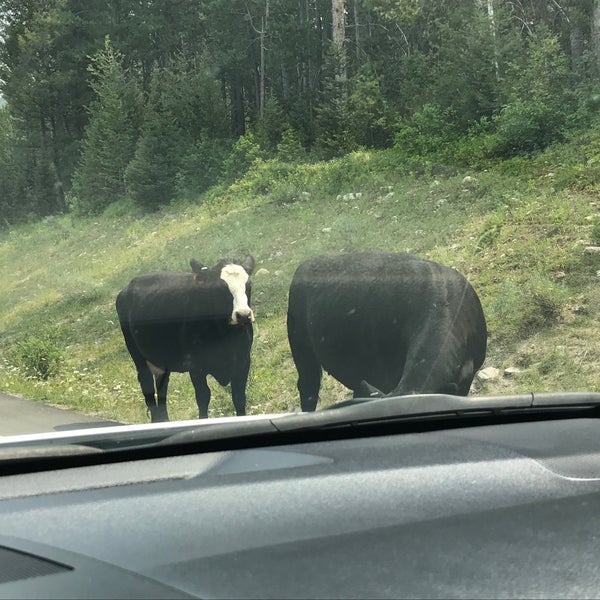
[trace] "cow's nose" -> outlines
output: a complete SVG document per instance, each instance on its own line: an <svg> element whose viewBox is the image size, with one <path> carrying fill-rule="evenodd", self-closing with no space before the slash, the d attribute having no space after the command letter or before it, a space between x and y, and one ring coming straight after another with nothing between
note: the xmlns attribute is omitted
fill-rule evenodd
<svg viewBox="0 0 600 600"><path fill-rule="evenodd" d="M244 325L249 323L253 321L254 319L253 313L251 309L246 310L241 310L235 311L233 322L239 324Z"/></svg>

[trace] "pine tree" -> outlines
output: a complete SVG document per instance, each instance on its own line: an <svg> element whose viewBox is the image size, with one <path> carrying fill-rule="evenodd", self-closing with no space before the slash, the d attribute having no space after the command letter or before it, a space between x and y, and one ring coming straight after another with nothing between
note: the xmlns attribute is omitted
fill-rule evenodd
<svg viewBox="0 0 600 600"><path fill-rule="evenodd" d="M292 128L288 128L283 132L281 141L277 146L277 158L283 161L290 162L301 161L306 159L306 152L300 141L296 132Z"/></svg>
<svg viewBox="0 0 600 600"><path fill-rule="evenodd" d="M97 213L113 202L126 197L125 170L133 157L139 126L140 96L134 83L128 80L121 65L121 57L112 47L107 37L104 49L95 56L89 69L94 79L91 84L96 96L89 109L90 119L85 131L81 159L74 176L72 202L78 211L85 213Z"/></svg>
<svg viewBox="0 0 600 600"><path fill-rule="evenodd" d="M326 67L326 72L319 104L316 110L316 126L317 134L315 144L315 149L321 158L326 159L345 154L353 150L356 146L349 129L349 111L346 80L341 76L343 65L336 49L332 48L327 58Z"/></svg>
<svg viewBox="0 0 600 600"><path fill-rule="evenodd" d="M388 146L392 138L392 128L389 108L381 90L380 83L371 66L367 64L360 70L350 83L351 90L348 102L349 114L349 127L354 140L359 145L369 147L383 147Z"/></svg>
<svg viewBox="0 0 600 600"><path fill-rule="evenodd" d="M169 203L176 195L177 174L180 168L183 149L178 141L181 133L174 116L169 108L169 96L168 79L161 68L153 71L150 93L145 112L145 117L141 133L134 156L126 171L126 180L129 193L136 204L147 210L155 210Z"/></svg>
<svg viewBox="0 0 600 600"><path fill-rule="evenodd" d="M15 155L16 137L11 116L7 106L0 107L0 212L2 215L0 222L0 228L10 224L13 218L19 216L19 203L18 184L19 180Z"/></svg>

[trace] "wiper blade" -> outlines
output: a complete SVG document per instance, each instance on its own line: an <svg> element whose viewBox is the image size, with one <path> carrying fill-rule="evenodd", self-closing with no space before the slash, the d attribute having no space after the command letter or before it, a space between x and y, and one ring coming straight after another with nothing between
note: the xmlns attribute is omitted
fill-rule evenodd
<svg viewBox="0 0 600 600"><path fill-rule="evenodd" d="M529 392L517 394L503 394L465 397L446 394L419 394L378 398L353 398L333 404L320 410L336 410L349 406L353 406L385 400L394 405L399 404L398 408L403 412L412 412L413 408L417 410L426 407L425 414L435 411L439 408L449 408L453 410L469 410L482 408L486 410L499 410L525 408L538 408L554 406L600 405L600 393L590 392L545 392L539 393ZM425 400L427 404L423 406L419 406Z"/></svg>
<svg viewBox="0 0 600 600"><path fill-rule="evenodd" d="M372 422L400 420L424 420L487 416L505 416L511 414L529 414L600 409L600 393L570 392L554 392L550 393L526 393L507 395L494 395L469 397L440 394L420 394L379 398L354 398L330 406L313 413L292 415L277 420L275 424L279 431L286 431L320 427L337 427L345 425L357 425Z"/></svg>
<svg viewBox="0 0 600 600"><path fill-rule="evenodd" d="M600 393L559 392L555 393L531 393L466 397L441 394L425 394L378 398L357 398L344 401L311 413L277 414L139 425L106 427L59 433L37 434L0 439L0 470L8 464L62 457L90 454L105 455L129 450L134 451L178 445L213 443L243 447L252 440L266 439L275 444L282 433L305 432L383 423L419 421L451 420L472 417L504 417L511 414L542 415L559 412L600 414Z"/></svg>
<svg viewBox="0 0 600 600"><path fill-rule="evenodd" d="M258 415L241 418L228 418L170 422L164 423L110 426L96 429L88 428L63 432L50 432L43 434L29 434L0 438L0 463L37 458L118 452L125 450L137 450L153 447L179 439L185 441L188 434L202 440L226 439L251 435L277 432L270 419L273 415Z"/></svg>

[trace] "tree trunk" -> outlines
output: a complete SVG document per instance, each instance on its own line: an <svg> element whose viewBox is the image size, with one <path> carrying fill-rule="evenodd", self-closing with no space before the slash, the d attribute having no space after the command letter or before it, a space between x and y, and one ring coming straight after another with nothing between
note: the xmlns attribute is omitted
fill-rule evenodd
<svg viewBox="0 0 600 600"><path fill-rule="evenodd" d="M357 65L360 64L360 33L359 29L360 25L359 8L359 0L354 0L354 17L355 39Z"/></svg>
<svg viewBox="0 0 600 600"><path fill-rule="evenodd" d="M594 75L598 76L600 73L600 0L594 0L592 16L591 32L592 42L592 53L593 51L592 63L594 71Z"/></svg>
<svg viewBox="0 0 600 600"><path fill-rule="evenodd" d="M577 72L579 69L584 50L584 39L581 27L576 25L571 29L569 37L570 43L571 66L573 70Z"/></svg>
<svg viewBox="0 0 600 600"><path fill-rule="evenodd" d="M347 76L346 69L345 36L345 18L346 0L332 0L332 37L334 46L338 55L339 65L339 79L345 81Z"/></svg>
<svg viewBox="0 0 600 600"><path fill-rule="evenodd" d="M237 138L245 134L245 121L244 98L242 84L239 80L239 74L236 74L231 81L231 117L232 133L235 138Z"/></svg>
<svg viewBox="0 0 600 600"><path fill-rule="evenodd" d="M488 16L490 20L490 25L492 38L493 50L493 64L496 80L499 80L499 73L498 52L496 34L496 25L494 11L494 7L493 0L487 0L487 10Z"/></svg>
<svg viewBox="0 0 600 600"><path fill-rule="evenodd" d="M259 109L259 114L261 118L264 116L265 94L265 44L266 30L268 25L269 9L269 0L266 0L265 13L264 17L261 18L260 41L260 86Z"/></svg>

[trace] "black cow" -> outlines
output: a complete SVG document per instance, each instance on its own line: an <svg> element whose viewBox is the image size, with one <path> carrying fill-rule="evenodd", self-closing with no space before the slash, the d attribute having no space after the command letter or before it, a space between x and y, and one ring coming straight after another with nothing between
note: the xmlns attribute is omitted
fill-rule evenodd
<svg viewBox="0 0 600 600"><path fill-rule="evenodd" d="M251 286L250 277L256 263L251 255L242 262L225 258L210 269L194 260L190 261L193 273L175 272L156 272L134 278L117 296L116 307L126 345L136 367L140 384L152 422L168 421L166 398L170 372L189 372L194 387L200 418L207 417L211 392L206 380L207 375L212 375L223 386L231 383L232 399L237 415L244 415L246 400L245 391L250 363L254 316L250 306Z"/></svg>
<svg viewBox="0 0 600 600"><path fill-rule="evenodd" d="M409 254L393 253L347 253L318 256L304 262L297 268L290 287L287 323L289 342L298 373L298 386L302 410L311 411L316 409L323 368L359 397L424 393L446 393L467 395L475 373L485 359L487 336L486 323L479 299L469 282L456 270Z"/></svg>

